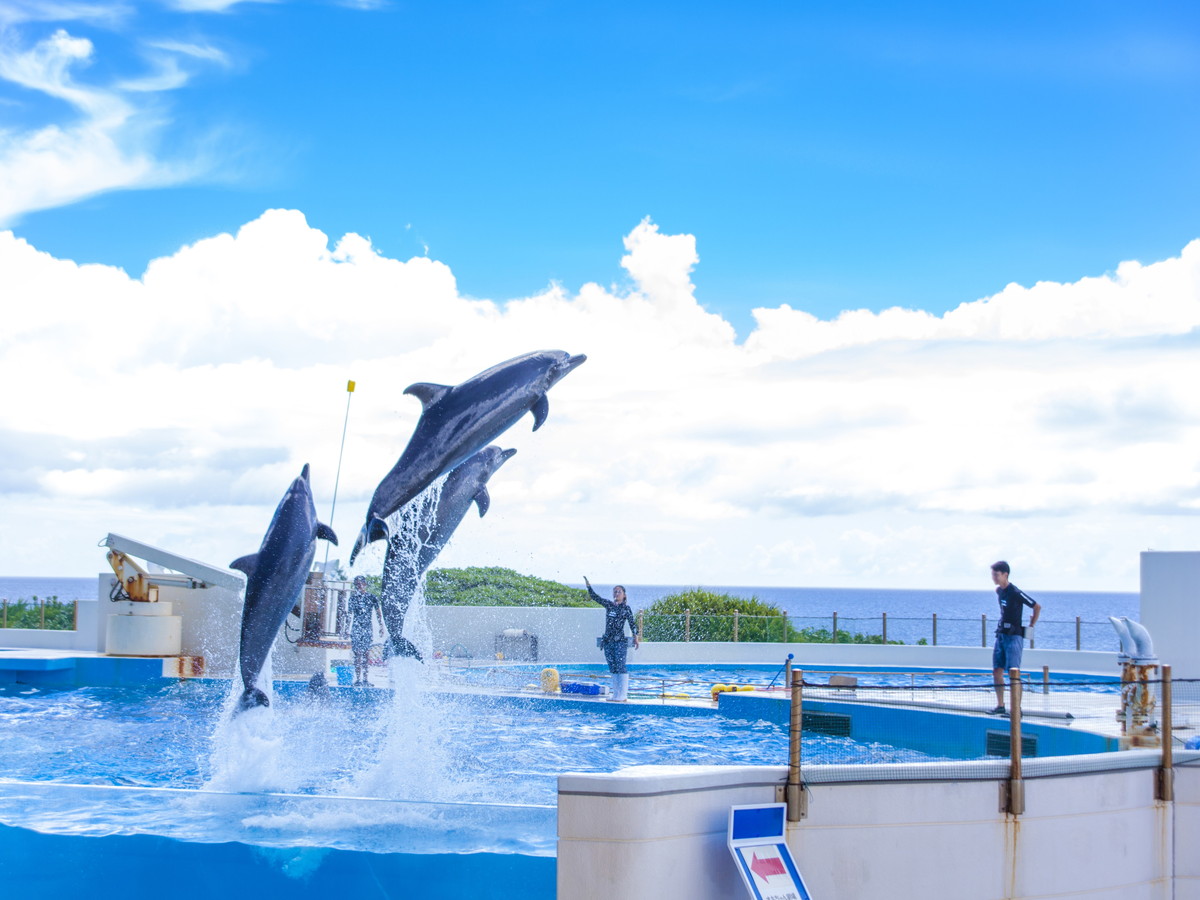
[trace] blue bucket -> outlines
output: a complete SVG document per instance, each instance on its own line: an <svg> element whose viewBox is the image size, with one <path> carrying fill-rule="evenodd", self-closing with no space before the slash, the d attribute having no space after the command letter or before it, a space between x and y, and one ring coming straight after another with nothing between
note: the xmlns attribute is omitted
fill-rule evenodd
<svg viewBox="0 0 1200 900"><path fill-rule="evenodd" d="M348 666L336 666L334 669L338 685L349 686L353 685L353 678L354 672L352 667Z"/></svg>

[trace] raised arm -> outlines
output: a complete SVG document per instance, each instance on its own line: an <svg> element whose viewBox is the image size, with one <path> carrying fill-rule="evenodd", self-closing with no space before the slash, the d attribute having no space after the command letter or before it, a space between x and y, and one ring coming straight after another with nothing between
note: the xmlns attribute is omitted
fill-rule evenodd
<svg viewBox="0 0 1200 900"><path fill-rule="evenodd" d="M607 600L599 595L592 587L588 578L584 576L585 585L590 598L596 602L607 608L613 605L613 601Z"/></svg>

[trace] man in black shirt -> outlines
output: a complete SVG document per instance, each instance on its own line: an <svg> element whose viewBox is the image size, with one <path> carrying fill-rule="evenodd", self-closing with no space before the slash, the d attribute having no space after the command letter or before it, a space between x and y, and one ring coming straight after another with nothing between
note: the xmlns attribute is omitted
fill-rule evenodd
<svg viewBox="0 0 1200 900"><path fill-rule="evenodd" d="M1033 628L1042 610L1039 603L1009 582L1010 568L1008 563L1002 560L992 564L991 572L1000 608L1000 618L996 631L996 638L993 654L993 675L997 704L989 713L994 714L1005 714L1004 697L1004 675L1006 670L1013 668L1020 669L1023 652L1025 629L1022 625L1023 608L1027 606L1033 609L1028 628Z"/></svg>

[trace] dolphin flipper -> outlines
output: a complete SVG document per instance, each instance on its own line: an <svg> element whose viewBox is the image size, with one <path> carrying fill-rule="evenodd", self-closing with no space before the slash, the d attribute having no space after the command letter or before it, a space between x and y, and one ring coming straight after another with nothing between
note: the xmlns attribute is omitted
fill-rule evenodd
<svg viewBox="0 0 1200 900"><path fill-rule="evenodd" d="M357 537L349 557L349 565L353 565L358 554L366 545L378 540L388 540L390 536L389 530L385 522L377 516L373 517L365 524ZM332 542L337 545L336 537Z"/></svg>
<svg viewBox="0 0 1200 900"><path fill-rule="evenodd" d="M390 540L390 530L385 520L384 520L375 515L366 526L366 542L370 543L381 540Z"/></svg>
<svg viewBox="0 0 1200 900"><path fill-rule="evenodd" d="M533 431L536 431L545 422L549 412L548 396L543 393L531 408L534 418Z"/></svg>
<svg viewBox="0 0 1200 900"><path fill-rule="evenodd" d="M327 541L336 546L338 545L338 539L331 527L323 523L318 523L316 530L316 537Z"/></svg>
<svg viewBox="0 0 1200 900"><path fill-rule="evenodd" d="M485 516L490 506L490 496L485 486L480 488L473 498L473 500L478 508L480 517Z"/></svg>

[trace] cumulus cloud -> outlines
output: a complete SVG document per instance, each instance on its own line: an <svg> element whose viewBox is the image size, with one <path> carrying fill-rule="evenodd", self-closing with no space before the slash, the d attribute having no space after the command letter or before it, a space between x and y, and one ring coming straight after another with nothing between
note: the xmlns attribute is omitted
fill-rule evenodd
<svg viewBox="0 0 1200 900"><path fill-rule="evenodd" d="M1133 588L1140 549L1187 549L1200 539L1200 470L1194 450L1200 433L1200 400L1190 388L1200 374L1200 241L1163 263L1122 263L1111 273L1068 284L1015 285L937 317L918 310L858 311L825 322L790 306L756 311L757 329L740 344L731 325L698 304L692 279L700 260L693 235L666 235L646 219L623 242L631 289L552 286L533 296L501 302L462 297L449 267L430 258L389 259L358 234L330 240L295 211L271 210L233 233L213 236L153 262L140 280L113 268L56 259L10 233L0 233L0 291L12 311L0 338L0 377L8 388L0 414L0 492L5 508L0 537L35 572L87 571L91 545L109 529L199 557L224 562L255 548L278 497L305 462L311 463L319 507L330 508L349 379L356 379L335 526L348 541L358 529L370 494L404 447L421 407L402 390L413 381L457 382L494 363L538 347L588 353L589 361L550 392L550 421L534 435L526 418L500 440L521 452L490 485L494 506L486 519L466 522L442 560L447 564L497 564L573 581L585 570L634 583L964 585L996 556L1021 557L1023 573L1049 587Z"/></svg>

